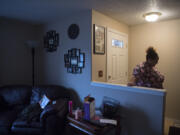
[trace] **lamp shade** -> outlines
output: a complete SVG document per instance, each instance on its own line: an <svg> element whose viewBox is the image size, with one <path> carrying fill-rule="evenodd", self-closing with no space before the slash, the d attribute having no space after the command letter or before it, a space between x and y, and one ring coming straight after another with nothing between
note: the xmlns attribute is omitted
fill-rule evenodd
<svg viewBox="0 0 180 135"><path fill-rule="evenodd" d="M39 42L34 40L28 40L28 42L27 40L25 44L30 48L37 48L39 46Z"/></svg>

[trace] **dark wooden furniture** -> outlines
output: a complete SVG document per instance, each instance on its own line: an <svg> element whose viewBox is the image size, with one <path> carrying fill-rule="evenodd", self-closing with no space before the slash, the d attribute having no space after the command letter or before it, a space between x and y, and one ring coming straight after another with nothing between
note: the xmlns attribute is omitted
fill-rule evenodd
<svg viewBox="0 0 180 135"><path fill-rule="evenodd" d="M172 126L170 126L169 130L169 134L167 135L180 135L180 127Z"/></svg>
<svg viewBox="0 0 180 135"><path fill-rule="evenodd" d="M111 130L115 130L115 135L120 135L120 129L119 120L118 123L116 126L114 125L107 124L103 126L97 125L90 122L86 121L82 119L81 118L77 120L73 117L71 116L67 116L68 123L68 127L69 131L73 132L73 134L88 135L105 135L107 133L113 131Z"/></svg>

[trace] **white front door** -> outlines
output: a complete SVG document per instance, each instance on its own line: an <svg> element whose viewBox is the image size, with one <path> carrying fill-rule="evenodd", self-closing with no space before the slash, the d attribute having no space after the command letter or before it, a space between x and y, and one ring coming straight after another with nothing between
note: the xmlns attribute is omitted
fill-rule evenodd
<svg viewBox="0 0 180 135"><path fill-rule="evenodd" d="M128 74L128 37L126 34L122 33L119 32L108 28L107 31L107 82L111 83L122 84L127 84Z"/></svg>

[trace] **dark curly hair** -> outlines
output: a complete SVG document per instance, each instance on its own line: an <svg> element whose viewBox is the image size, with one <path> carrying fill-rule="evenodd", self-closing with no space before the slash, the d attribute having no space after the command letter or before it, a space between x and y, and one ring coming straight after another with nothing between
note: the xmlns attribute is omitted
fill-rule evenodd
<svg viewBox="0 0 180 135"><path fill-rule="evenodd" d="M153 60L159 60L159 57L156 51L153 47L149 47L146 51L146 60L150 59Z"/></svg>

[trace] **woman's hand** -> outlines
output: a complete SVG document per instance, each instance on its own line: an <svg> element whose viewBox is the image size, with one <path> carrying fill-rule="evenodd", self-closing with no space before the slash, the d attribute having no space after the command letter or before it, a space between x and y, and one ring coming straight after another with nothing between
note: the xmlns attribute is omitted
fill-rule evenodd
<svg viewBox="0 0 180 135"><path fill-rule="evenodd" d="M135 86L136 85L135 82L135 77L132 77L130 81L131 82L128 82L127 86Z"/></svg>
<svg viewBox="0 0 180 135"><path fill-rule="evenodd" d="M128 82L127 86L135 86L135 83L133 82Z"/></svg>

